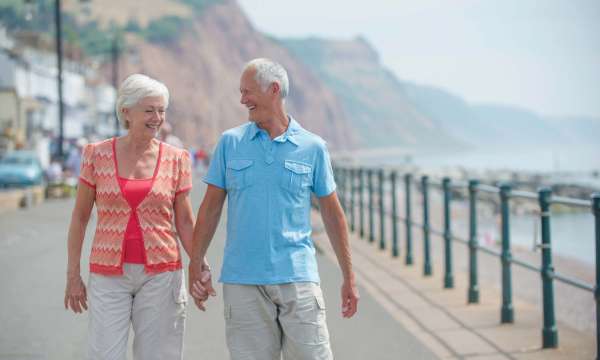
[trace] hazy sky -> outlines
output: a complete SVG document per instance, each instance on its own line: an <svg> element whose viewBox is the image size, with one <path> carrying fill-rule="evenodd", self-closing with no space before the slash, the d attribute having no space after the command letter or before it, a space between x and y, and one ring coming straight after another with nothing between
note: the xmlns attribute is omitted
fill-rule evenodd
<svg viewBox="0 0 600 360"><path fill-rule="evenodd" d="M544 115L588 115L600 117L600 0L594 0L301 0L238 0L258 30L280 37L304 37L312 35L330 38L349 39L361 34L377 49L385 66L393 70L401 79L438 86L464 97L469 101L515 105L530 109Z"/></svg>

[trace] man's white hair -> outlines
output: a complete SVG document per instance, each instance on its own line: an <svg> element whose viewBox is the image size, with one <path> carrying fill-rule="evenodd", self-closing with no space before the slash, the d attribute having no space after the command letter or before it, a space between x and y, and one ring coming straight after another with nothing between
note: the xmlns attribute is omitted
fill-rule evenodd
<svg viewBox="0 0 600 360"><path fill-rule="evenodd" d="M265 58L258 58L250 61L245 65L244 70L251 69L256 69L255 79L259 84L263 92L267 90L270 85L275 82L280 86L280 96L282 100L286 98L289 93L289 82L287 73L284 67L280 64L272 60Z"/></svg>
<svg viewBox="0 0 600 360"><path fill-rule="evenodd" d="M123 118L122 109L134 106L142 99L146 97L155 97L162 96L165 102L165 108L168 107L169 101L169 92L166 86L161 82L143 74L132 74L123 81L118 91L116 105L116 111L119 122L127 129L129 128L127 121Z"/></svg>

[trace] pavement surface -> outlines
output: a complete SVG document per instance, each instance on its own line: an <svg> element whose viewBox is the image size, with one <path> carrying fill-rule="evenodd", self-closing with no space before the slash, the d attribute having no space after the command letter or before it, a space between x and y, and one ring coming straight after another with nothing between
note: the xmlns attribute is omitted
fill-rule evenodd
<svg viewBox="0 0 600 360"><path fill-rule="evenodd" d="M32 208L2 212L0 219L0 285L3 291L0 301L0 359L84 359L87 337L87 314L78 315L65 311L63 304L66 264L66 234L74 201L70 200L50 200ZM366 288L374 286L368 280L359 285L361 296L358 315L351 319L341 318L340 292L341 278L336 264L325 251L318 256L323 291L327 306L327 319L330 331L333 350L337 359L435 359L441 357L408 324L398 320L382 303L377 294ZM209 302L207 312L200 312L189 302L185 345L185 359L229 359L225 343L222 299L220 290L218 296ZM214 268L219 269L225 234L223 218L208 254ZM82 276L87 279L87 259L95 222L95 216L89 225L82 255ZM204 188L198 180L192 196L194 208L198 207Z"/></svg>
<svg viewBox="0 0 600 360"><path fill-rule="evenodd" d="M432 276L424 276L422 249L423 245L421 231L414 229L413 265L406 266L403 252L399 258L391 257L389 241L385 250L379 250L379 238L377 233L372 243L351 233L353 262L359 283L394 319L400 323L441 359L484 359L488 360L505 359L541 360L564 359L596 359L596 341L595 332L577 329L559 319L557 326L559 347L555 349L542 349L542 312L541 300L533 302L524 300L515 295L513 301L515 320L514 324L500 324L501 296L498 277L492 277L490 273L500 273L499 260L482 254L479 259L480 283L480 302L476 304L467 304L468 276L465 258L466 247L453 244L455 265L453 289L443 289L443 270L442 244L440 239L433 237ZM513 268L513 288L516 295L526 290L541 292L541 282L538 273ZM321 234L314 237L316 245L327 256L333 260L334 254L325 236ZM563 301L567 301L570 292L572 301L577 301L582 295L570 288L569 293L559 296ZM314 228L320 228L318 215L314 213L313 219ZM592 309L587 309L587 315L594 316ZM400 355L398 358L413 359ZM379 229L378 223L373 229ZM399 225L399 231L405 230Z"/></svg>

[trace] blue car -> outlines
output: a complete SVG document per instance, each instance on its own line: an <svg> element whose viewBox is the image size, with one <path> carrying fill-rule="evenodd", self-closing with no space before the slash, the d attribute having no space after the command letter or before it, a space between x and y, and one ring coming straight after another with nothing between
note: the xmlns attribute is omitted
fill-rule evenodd
<svg viewBox="0 0 600 360"><path fill-rule="evenodd" d="M6 154L0 161L0 187L23 187L37 185L41 185L43 181L43 170L36 153L30 151L18 150Z"/></svg>

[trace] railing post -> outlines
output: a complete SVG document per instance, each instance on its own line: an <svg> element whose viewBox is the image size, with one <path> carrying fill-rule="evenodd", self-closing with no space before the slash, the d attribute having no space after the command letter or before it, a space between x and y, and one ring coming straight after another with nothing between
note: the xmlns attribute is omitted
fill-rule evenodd
<svg viewBox="0 0 600 360"><path fill-rule="evenodd" d="M555 318L553 277L554 269L552 263L551 236L550 219L550 211L552 190L548 188L543 188L539 190L539 199L541 224L542 252L542 265L541 272L543 291L543 316L544 320L543 333L543 348L554 348L558 346L558 337Z"/></svg>
<svg viewBox="0 0 600 360"><path fill-rule="evenodd" d="M446 177L442 180L444 203L444 230L445 260L444 288L453 288L454 286L452 266L452 244L451 221L450 205L451 201L451 182L450 178Z"/></svg>
<svg viewBox="0 0 600 360"><path fill-rule="evenodd" d="M479 182L478 180L470 180L468 185L469 197L469 230L469 241L468 245L469 249L469 280L468 299L468 303L479 303L479 292L477 272L477 251L478 247L477 228L477 209L476 205L477 201L477 189Z"/></svg>
<svg viewBox="0 0 600 360"><path fill-rule="evenodd" d="M397 220L398 222L397 211L397 193L396 184L397 174L395 170L390 173L391 190L391 194L392 200L391 198L392 213L391 218L392 218L391 222L392 226L392 257L399 257L398 237Z"/></svg>
<svg viewBox="0 0 600 360"><path fill-rule="evenodd" d="M593 207L593 212L595 219L595 248L596 282L594 294L596 303L596 341L597 349L596 360L600 360L600 193L596 193L592 195Z"/></svg>
<svg viewBox="0 0 600 360"><path fill-rule="evenodd" d="M423 272L426 277L432 275L431 256L430 230L429 215L429 197L428 195L429 179L427 175L421 177L421 182L423 201L423 227L424 261L424 265Z"/></svg>
<svg viewBox="0 0 600 360"><path fill-rule="evenodd" d="M406 216L405 220L406 230L406 253L405 262L408 266L413 264L412 239L412 229L411 206L411 196L412 174L405 174L405 188Z"/></svg>
<svg viewBox="0 0 600 360"><path fill-rule="evenodd" d="M514 323L514 311L512 301L512 288L511 265L512 258L510 240L510 206L509 202L511 193L511 185L505 183L500 185L501 215L501 222L502 250L501 255L502 277L502 296L501 319L501 323Z"/></svg>
<svg viewBox="0 0 600 360"><path fill-rule="evenodd" d="M359 180L359 233L361 238L364 238L365 233L364 214L364 169L361 167L358 172Z"/></svg>
<svg viewBox="0 0 600 360"><path fill-rule="evenodd" d="M350 178L350 230L355 233L355 185L356 169L354 168L350 168L349 172Z"/></svg>
<svg viewBox="0 0 600 360"><path fill-rule="evenodd" d="M379 185L379 222L380 232L379 237L380 235L379 249L384 250L386 246L385 241L385 207L384 184L384 168L379 169L378 175Z"/></svg>
<svg viewBox="0 0 600 360"><path fill-rule="evenodd" d="M373 173L372 169L368 169L367 172L368 187L369 201L368 205L369 209L369 235L368 239L370 243L374 241L374 215L373 182Z"/></svg>

